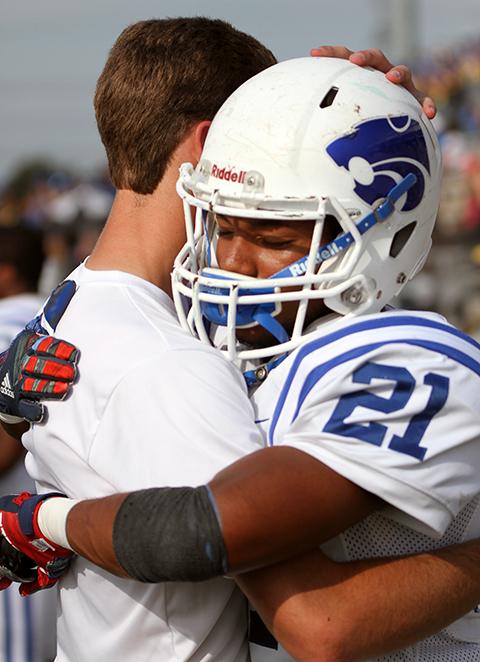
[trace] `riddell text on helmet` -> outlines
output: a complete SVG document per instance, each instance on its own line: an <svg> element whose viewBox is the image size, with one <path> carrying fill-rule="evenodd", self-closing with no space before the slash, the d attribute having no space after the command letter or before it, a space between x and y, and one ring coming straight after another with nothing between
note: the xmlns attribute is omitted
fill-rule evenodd
<svg viewBox="0 0 480 662"><path fill-rule="evenodd" d="M213 164L211 172L212 176L222 180L243 183L246 175L246 171L242 170L237 172L234 170L235 166L228 168L224 167L220 168L215 164Z"/></svg>

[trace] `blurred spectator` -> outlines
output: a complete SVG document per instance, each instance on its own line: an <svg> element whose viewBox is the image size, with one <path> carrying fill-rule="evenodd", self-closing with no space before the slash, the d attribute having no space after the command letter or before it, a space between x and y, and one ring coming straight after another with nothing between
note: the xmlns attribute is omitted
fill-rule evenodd
<svg viewBox="0 0 480 662"><path fill-rule="evenodd" d="M15 336L38 311L43 302L37 291L37 284L42 269L44 257L42 235L37 231L21 227L0 228L0 351L6 349ZM56 646L55 624L56 620L56 597L53 591L44 591L28 598L19 598L18 586L14 585L0 594L0 662L48 662L54 659ZM0 426L0 492L4 494L36 490L33 482L28 476L23 464L24 450L20 443L11 437Z"/></svg>
<svg viewBox="0 0 480 662"><path fill-rule="evenodd" d="M412 64L417 84L425 91L435 98L439 110L437 122L442 124L446 128L454 126L463 132L480 131L480 39L465 43L457 49L450 48L441 52L436 52Z"/></svg>
<svg viewBox="0 0 480 662"><path fill-rule="evenodd" d="M466 166L465 170L467 185L467 190L466 203L464 212L463 223L464 227L468 230L474 231L479 229L480 225L480 149L478 154L472 154Z"/></svg>
<svg viewBox="0 0 480 662"><path fill-rule="evenodd" d="M444 167L442 195L433 248L424 271L403 292L400 303L415 308L423 308L426 301L433 302L433 308L476 337L480 337L480 261L479 257L480 235L480 40L476 39L457 48L435 53L412 65L417 85L436 100L439 112L434 122L442 148Z"/></svg>
<svg viewBox="0 0 480 662"><path fill-rule="evenodd" d="M8 227L18 225L39 229L43 231L46 256L39 287L39 291L46 296L78 263L87 257L97 238L108 215L113 198L113 189L107 176L104 172L84 181L67 169L40 159L36 159L19 166L0 190L0 227Z"/></svg>
<svg viewBox="0 0 480 662"><path fill-rule="evenodd" d="M42 302L37 293L37 287L44 260L43 241L41 233L20 227L0 228L0 348L7 347L12 339L24 325L36 313Z"/></svg>

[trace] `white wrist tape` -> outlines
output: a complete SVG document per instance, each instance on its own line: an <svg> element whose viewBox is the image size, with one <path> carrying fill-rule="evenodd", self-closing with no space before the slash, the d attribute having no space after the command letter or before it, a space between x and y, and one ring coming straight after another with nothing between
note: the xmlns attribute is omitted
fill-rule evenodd
<svg viewBox="0 0 480 662"><path fill-rule="evenodd" d="M66 524L69 511L81 500L58 497L53 497L44 501L40 506L37 517L37 523L43 535L48 539L57 544L67 549L73 550L68 541L66 530Z"/></svg>

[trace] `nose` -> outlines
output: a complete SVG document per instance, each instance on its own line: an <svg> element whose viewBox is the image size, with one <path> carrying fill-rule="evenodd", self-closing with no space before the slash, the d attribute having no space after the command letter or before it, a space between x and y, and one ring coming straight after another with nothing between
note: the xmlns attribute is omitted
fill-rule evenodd
<svg viewBox="0 0 480 662"><path fill-rule="evenodd" d="M255 250L251 243L241 236L235 235L227 240L220 239L217 246L217 257L220 268L229 271L252 277L257 277L258 273L255 257Z"/></svg>

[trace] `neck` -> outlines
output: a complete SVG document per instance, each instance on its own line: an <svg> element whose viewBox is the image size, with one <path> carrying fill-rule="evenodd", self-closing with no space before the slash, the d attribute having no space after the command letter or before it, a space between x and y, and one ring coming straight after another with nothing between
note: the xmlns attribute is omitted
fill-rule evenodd
<svg viewBox="0 0 480 662"><path fill-rule="evenodd" d="M174 259L184 242L183 206L175 191L178 168L172 165L167 171L154 193L150 195L140 195L128 190L117 191L110 214L104 229L87 263L88 268L96 270L118 270L133 274L152 283L171 295L171 282L170 275Z"/></svg>

